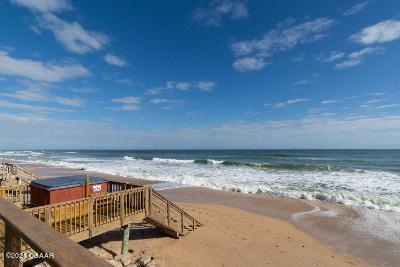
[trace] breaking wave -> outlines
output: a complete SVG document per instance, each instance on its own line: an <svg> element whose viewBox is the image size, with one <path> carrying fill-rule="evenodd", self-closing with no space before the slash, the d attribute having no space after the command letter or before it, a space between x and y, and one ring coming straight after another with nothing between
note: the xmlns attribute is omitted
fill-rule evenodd
<svg viewBox="0 0 400 267"><path fill-rule="evenodd" d="M246 193L263 194L342 203L346 205L357 206L390 211L400 212L400 200L398 196L400 189L400 174L384 170L377 170L359 169L357 165L342 167L325 164L321 161L316 164L311 160L305 163L300 163L293 160L289 162L265 162L260 163L235 160L229 160L229 157L202 157L198 155L174 158L170 156L142 153L141 155L116 153L111 155L104 152L97 154L93 152L86 154L82 152L77 153L30 151L0 151L0 155L12 160L78 169L82 168L92 171L151 180L160 180L175 184L183 185L200 186L216 189L229 190ZM277 154L272 157L290 157L290 155Z"/></svg>

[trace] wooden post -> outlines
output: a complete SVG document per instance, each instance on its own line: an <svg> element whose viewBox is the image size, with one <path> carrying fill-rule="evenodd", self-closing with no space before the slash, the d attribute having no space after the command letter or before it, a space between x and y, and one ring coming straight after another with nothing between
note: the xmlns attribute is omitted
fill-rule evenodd
<svg viewBox="0 0 400 267"><path fill-rule="evenodd" d="M170 226L170 209L169 200L167 203L167 223L168 221L167 225Z"/></svg>
<svg viewBox="0 0 400 267"><path fill-rule="evenodd" d="M147 187L146 186L144 194L145 208L145 215L147 218L150 214L149 213L149 188Z"/></svg>
<svg viewBox="0 0 400 267"><path fill-rule="evenodd" d="M92 237L93 218L93 211L94 199L92 198L91 197L88 201L88 225L89 233L89 237Z"/></svg>
<svg viewBox="0 0 400 267"><path fill-rule="evenodd" d="M89 175L86 175L86 184L85 197L89 197L90 193L89 194L90 190L90 179Z"/></svg>
<svg viewBox="0 0 400 267"><path fill-rule="evenodd" d="M149 212L149 216L151 216L152 212L152 190L153 190L150 186L149 189L149 200L148 198L149 204L149 208L148 206Z"/></svg>
<svg viewBox="0 0 400 267"><path fill-rule="evenodd" d="M51 212L50 208L45 208L45 222L49 225L51 225Z"/></svg>
<svg viewBox="0 0 400 267"><path fill-rule="evenodd" d="M129 224L124 226L123 227L123 236L121 252L122 255L126 255L128 251L129 245L129 241L130 229Z"/></svg>
<svg viewBox="0 0 400 267"><path fill-rule="evenodd" d="M124 216L125 218L125 194L120 194L120 212L121 220Z"/></svg>
<svg viewBox="0 0 400 267"><path fill-rule="evenodd" d="M19 263L20 258L19 257L11 256L7 256L8 253L17 254L17 255L21 253L21 239L20 235L11 228L10 228L8 224L6 224L5 229L5 249L4 262L4 266L11 267L17 267L21 266L20 261Z"/></svg>
<svg viewBox="0 0 400 267"><path fill-rule="evenodd" d="M181 213L181 228L182 236L184 233L184 216L182 211Z"/></svg>

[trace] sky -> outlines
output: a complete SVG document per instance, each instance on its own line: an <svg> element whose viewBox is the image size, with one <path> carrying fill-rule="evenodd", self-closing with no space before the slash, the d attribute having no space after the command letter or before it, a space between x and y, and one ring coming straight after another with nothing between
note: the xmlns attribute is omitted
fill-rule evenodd
<svg viewBox="0 0 400 267"><path fill-rule="evenodd" d="M400 1L345 1L235 0L182 1L152 1L0 0L0 149L241 149L296 148L400 148Z"/></svg>

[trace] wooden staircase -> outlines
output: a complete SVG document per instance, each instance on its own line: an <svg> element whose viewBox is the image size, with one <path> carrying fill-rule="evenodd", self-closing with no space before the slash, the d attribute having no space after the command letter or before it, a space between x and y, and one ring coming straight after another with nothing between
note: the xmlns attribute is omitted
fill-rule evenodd
<svg viewBox="0 0 400 267"><path fill-rule="evenodd" d="M183 236L199 227L204 225L201 223L182 209L153 189L151 189L150 194L150 203L149 212L145 219L146 221L163 230L164 232L177 238Z"/></svg>
<svg viewBox="0 0 400 267"><path fill-rule="evenodd" d="M26 182L28 184L33 180L42 178L40 176L33 173L25 168L24 168L20 166L5 162L2 162L0 168L0 180L5 181L18 178L22 181Z"/></svg>
<svg viewBox="0 0 400 267"><path fill-rule="evenodd" d="M27 209L26 211L40 220L48 224L58 231L68 236L72 239L78 242L106 232L112 230L126 226L141 220L144 220L158 228L161 231L175 238L183 236L195 230L199 227L204 226L199 221L172 202L167 199L155 190L148 186L143 186L89 197L76 200L59 203Z"/></svg>
<svg viewBox="0 0 400 267"><path fill-rule="evenodd" d="M19 178L23 181L29 184L30 184L32 180L40 179L42 178L38 175L30 171L25 168L18 166L17 167L17 177Z"/></svg>

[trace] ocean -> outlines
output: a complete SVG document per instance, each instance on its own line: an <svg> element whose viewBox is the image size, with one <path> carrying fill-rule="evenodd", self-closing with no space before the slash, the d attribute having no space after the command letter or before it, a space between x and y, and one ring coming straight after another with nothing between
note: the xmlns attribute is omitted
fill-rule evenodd
<svg viewBox="0 0 400 267"><path fill-rule="evenodd" d="M72 150L68 151L56 150L36 150L34 151L0 151L0 156L7 160L31 163L40 163L48 165L72 168L83 168L89 171L103 172L109 174L153 180L161 180L169 182L175 187L192 185L225 190L230 190L246 193L255 193L306 199L316 199L324 201L341 203L346 205L387 211L400 212L400 150L140 150Z"/></svg>

